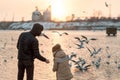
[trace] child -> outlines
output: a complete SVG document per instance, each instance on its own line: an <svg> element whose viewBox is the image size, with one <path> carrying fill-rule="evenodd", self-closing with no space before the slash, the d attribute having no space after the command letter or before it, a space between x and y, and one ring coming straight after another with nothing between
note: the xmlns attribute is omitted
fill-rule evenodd
<svg viewBox="0 0 120 80"><path fill-rule="evenodd" d="M67 56L63 50L61 48L60 44L55 44L57 45L53 46L52 50L54 59L53 70L54 73L56 70L56 76L57 80L70 80L74 77L73 76L70 69L69 64L69 60Z"/></svg>

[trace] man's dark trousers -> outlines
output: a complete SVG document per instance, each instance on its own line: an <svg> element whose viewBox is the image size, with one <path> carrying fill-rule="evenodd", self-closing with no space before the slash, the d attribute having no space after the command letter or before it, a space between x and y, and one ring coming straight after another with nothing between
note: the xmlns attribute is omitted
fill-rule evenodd
<svg viewBox="0 0 120 80"><path fill-rule="evenodd" d="M33 80L34 70L34 61L27 60L29 61L25 60L19 60L18 63L18 79L16 80L23 80L24 76L24 73L26 69L27 80Z"/></svg>

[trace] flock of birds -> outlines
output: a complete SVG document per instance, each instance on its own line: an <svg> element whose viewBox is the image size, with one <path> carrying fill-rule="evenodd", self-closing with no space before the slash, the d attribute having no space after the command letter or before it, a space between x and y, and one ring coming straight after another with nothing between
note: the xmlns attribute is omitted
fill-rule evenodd
<svg viewBox="0 0 120 80"><path fill-rule="evenodd" d="M86 63L85 59L78 57L78 60L73 60L72 57L76 57L78 55L72 52L70 56L70 58L71 56L70 61L74 63L74 65L77 65L75 67L79 69L79 70L83 72L88 70L92 65L91 64L87 64L87 61ZM90 40L98 40L95 38L91 38L89 39L85 36L81 35L81 38L77 37L73 37L79 41L79 44L74 44L78 46L77 50L78 49L85 48L84 44L89 44ZM93 47L92 46L93 50L89 49L91 48L86 47L90 54L90 57L96 58L94 57L103 49L101 48L97 49ZM98 64L95 64L98 62L93 61L93 64L97 66L95 67L98 67ZM100 60L97 61L100 62Z"/></svg>
<svg viewBox="0 0 120 80"><path fill-rule="evenodd" d="M82 48L86 48L88 51L90 55L91 56L89 57L97 60L90 61L92 62L88 64L84 58L83 60L83 58L78 56L77 53L71 52L72 53L68 55L69 60L70 64L70 67L75 66L75 68L76 68L83 72L85 71L89 71L87 70L90 69L91 66L95 66L97 70L99 68L101 63L102 59L101 57L96 57L99 53L100 54L103 49L101 48L96 49L95 47L91 46L91 48L88 47L83 44L89 44L91 40L92 41L99 40L95 38L89 38L83 35L82 35L78 37L74 37L74 39L78 41L78 43L74 43L78 48L76 49L82 50ZM57 31L53 31L51 32L56 33L60 36L65 35L70 35L66 32L61 33ZM106 47L106 53L108 54L107 58L110 59L111 57L109 50L108 52L109 48L110 47ZM47 39L51 39L44 33L43 33L40 35L46 38ZM120 65L118 61L114 61L115 64L118 64L118 69L120 69ZM2 48L2 49L6 49L5 48L7 44L7 42L5 42ZM105 64L110 65L110 62L108 61L105 62L107 63ZM41 50L42 53L45 53L43 52L45 51ZM4 60L4 62L7 62L7 60ZM11 38L12 41L15 39ZM13 56L10 57L13 58ZM97 59L95 58L99 58Z"/></svg>
<svg viewBox="0 0 120 80"><path fill-rule="evenodd" d="M89 38L83 35L82 35L78 37L74 37L74 39L75 39L80 43L73 43L79 48L76 48L81 50L82 48L86 48L88 51L90 55L90 57L94 59L89 65L86 61L86 60L78 56L78 58L77 55L77 53L71 52L72 53L68 55L69 60L70 64L69 64L71 68L73 63L73 66L75 66L75 68L79 69L79 71L85 72L83 71L88 71L88 68L89 70L91 66L95 66L97 70L98 68L99 70L100 65L102 61L102 58L100 57L96 57L97 55L101 53L103 49L101 48L96 49L95 47L91 46L91 48L88 47L83 44L89 44L91 40L92 41L95 41L99 39L93 38ZM60 36L65 35L70 35L66 32L61 33L57 31L53 31L51 32L56 33ZM109 47L106 47L106 53L108 54L107 57L109 59L111 58L111 56L108 50L109 50ZM118 69L120 69L120 66L119 61L114 61L116 65L117 63L118 65ZM43 36L48 39L51 39L46 35L44 34ZM105 62L107 63L105 64L109 65L110 65L110 64L109 60ZM77 58L76 60L76 56Z"/></svg>

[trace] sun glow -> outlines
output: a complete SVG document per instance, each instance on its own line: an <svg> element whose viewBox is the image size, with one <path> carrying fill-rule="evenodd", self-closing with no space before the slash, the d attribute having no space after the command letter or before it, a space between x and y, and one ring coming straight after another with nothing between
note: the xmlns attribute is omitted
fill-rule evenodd
<svg viewBox="0 0 120 80"><path fill-rule="evenodd" d="M52 16L53 20L61 21L65 20L65 12L64 8L65 10L64 3L60 0L55 0L51 2L53 3L51 5L52 11Z"/></svg>

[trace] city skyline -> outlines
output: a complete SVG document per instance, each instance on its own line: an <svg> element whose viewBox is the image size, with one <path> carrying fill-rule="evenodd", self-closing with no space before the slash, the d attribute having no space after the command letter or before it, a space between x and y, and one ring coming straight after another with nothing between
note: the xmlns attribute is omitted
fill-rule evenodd
<svg viewBox="0 0 120 80"><path fill-rule="evenodd" d="M87 17L96 16L113 17L117 17L120 16L119 2L120 2L119 0L99 0L101 1L95 0L14 0L10 1L4 0L0 0L0 21L13 21L11 20L17 21L21 21L23 17L25 21L30 20L31 20L32 12L36 10L35 9L36 5L42 14L43 10L47 9L49 5L51 5L52 15L52 19L55 20L61 20L65 21L66 19L66 17L71 16L73 13L75 16L76 17L83 18Z"/></svg>

